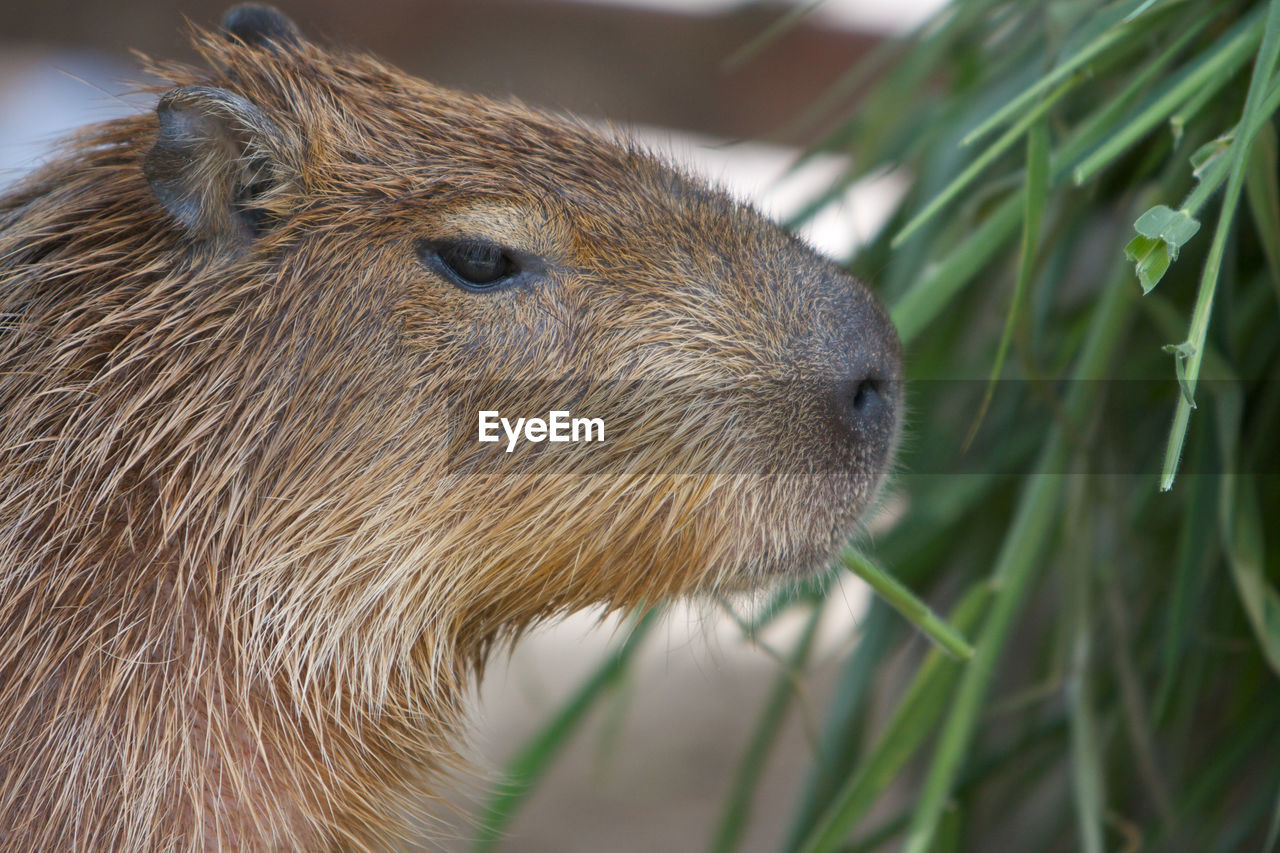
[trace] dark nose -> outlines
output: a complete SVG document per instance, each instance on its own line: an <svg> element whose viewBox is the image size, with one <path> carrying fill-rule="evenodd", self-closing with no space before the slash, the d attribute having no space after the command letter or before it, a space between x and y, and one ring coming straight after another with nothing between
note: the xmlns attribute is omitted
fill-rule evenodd
<svg viewBox="0 0 1280 853"><path fill-rule="evenodd" d="M897 429L901 392L901 364L900 347L896 331L884 311L864 291L853 305L848 305L835 324L839 330L831 342L830 364L833 368L830 387L832 412L842 441L863 446L876 454L887 453Z"/></svg>

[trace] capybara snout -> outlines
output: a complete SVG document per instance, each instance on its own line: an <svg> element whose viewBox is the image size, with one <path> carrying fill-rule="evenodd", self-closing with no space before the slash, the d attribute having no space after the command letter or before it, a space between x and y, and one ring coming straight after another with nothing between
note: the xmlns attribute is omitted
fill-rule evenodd
<svg viewBox="0 0 1280 853"><path fill-rule="evenodd" d="M901 351L896 331L885 312L857 281L842 271L829 272L830 280L828 286L843 293L829 316L818 321L833 325L837 331L826 342L830 355L830 388L833 430L837 441L846 444L846 452L869 472L883 472L893 451L900 428L902 394Z"/></svg>

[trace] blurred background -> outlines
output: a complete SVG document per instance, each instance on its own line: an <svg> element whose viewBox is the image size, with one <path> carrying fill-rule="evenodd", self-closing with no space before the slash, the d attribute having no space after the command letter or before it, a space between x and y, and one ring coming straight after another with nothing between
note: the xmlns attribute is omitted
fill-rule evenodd
<svg viewBox="0 0 1280 853"><path fill-rule="evenodd" d="M847 70L852 62L887 33L908 29L941 5L941 0L902 0L889 4L858 0L828 0L755 58L729 69L723 64L795 6L720 0L396 0L359 4L328 0L298 0L280 5L313 37L378 53L408 71L438 83L493 95L514 95L530 102L624 122L682 129L726 139L778 139L784 125L805 104L803 93L816 93ZM2 42L6 76L44 74L36 66L68 65L93 71L96 63L112 63L128 75L133 50L157 56L187 59L194 57L181 36L187 21L214 24L230 4L208 0L168 3L133 0L108 4L74 0L54 0L44 3L5 3Z"/></svg>
<svg viewBox="0 0 1280 853"><path fill-rule="evenodd" d="M825 3L750 3L729 0L378 0L284 0L276 3L312 38L364 49L437 84L559 109L622 125L648 144L785 220L848 170L845 154L821 155L792 172L797 154L830 130L822 121L799 122L814 96L840 80L856 62L884 40L918 25L945 0L831 0ZM512 825L502 849L517 851L652 851L698 849L712 835L744 745L780 665L779 656L803 629L803 614L785 617L751 642L721 608L707 602L675 607L642 650L623 693L595 711ZM142 78L133 51L160 58L195 59L185 37L188 22L214 26L232 0L189 0L182 2L55 0L43 3L0 3L0 187L39 164L57 139L80 125L152 106L131 91ZM497 772L594 669L620 634L621 619L583 613L527 637L510 658L491 663L477 704L472 752L478 766ZM829 599L799 714L792 714L761 787L742 850L778 849L838 667L854 643L867 600L865 585L850 576ZM902 179L882 174L857 181L802 227L807 238L842 261L879 228L904 189ZM467 849L468 821L458 818L445 832L457 836L455 849ZM790 17L786 33L758 42ZM460 806L475 811L479 794ZM856 89L841 101L856 103Z"/></svg>

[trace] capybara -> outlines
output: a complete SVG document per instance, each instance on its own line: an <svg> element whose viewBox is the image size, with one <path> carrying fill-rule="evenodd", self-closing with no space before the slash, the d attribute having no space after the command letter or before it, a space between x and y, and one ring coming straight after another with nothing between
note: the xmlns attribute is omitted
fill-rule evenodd
<svg viewBox="0 0 1280 853"><path fill-rule="evenodd" d="M533 623L585 606L628 608L676 596L784 584L826 565L853 533L884 477L900 427L900 345L886 314L864 286L764 217L625 139L568 117L434 87L366 55L315 45L269 6L240 6L194 39L205 67L156 62L156 110L87 128L0 200L0 833L4 850L351 849L403 844L450 788L468 693L487 656ZM479 440L483 410L511 419L596 418L603 441L554 444L528 425L517 442Z"/></svg>

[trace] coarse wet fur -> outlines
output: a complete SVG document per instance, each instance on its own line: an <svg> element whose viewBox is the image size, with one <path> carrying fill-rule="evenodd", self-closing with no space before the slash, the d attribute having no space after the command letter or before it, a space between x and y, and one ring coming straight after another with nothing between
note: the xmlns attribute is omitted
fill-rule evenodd
<svg viewBox="0 0 1280 853"><path fill-rule="evenodd" d="M489 652L534 622L592 604L621 609L681 594L754 588L821 568L844 543L879 487L897 436L900 361L897 338L882 309L862 286L764 218L643 152L558 115L433 87L367 56L315 46L271 8L241 7L195 40L208 68L152 65L165 84L156 111L87 128L54 160L0 200L0 846L7 850L384 848L410 838L450 783L467 691ZM530 418L561 407L606 420L607 441L589 446L480 444L475 433L479 408ZM450 265L459 245L470 260L499 258L502 278L476 285Z"/></svg>

